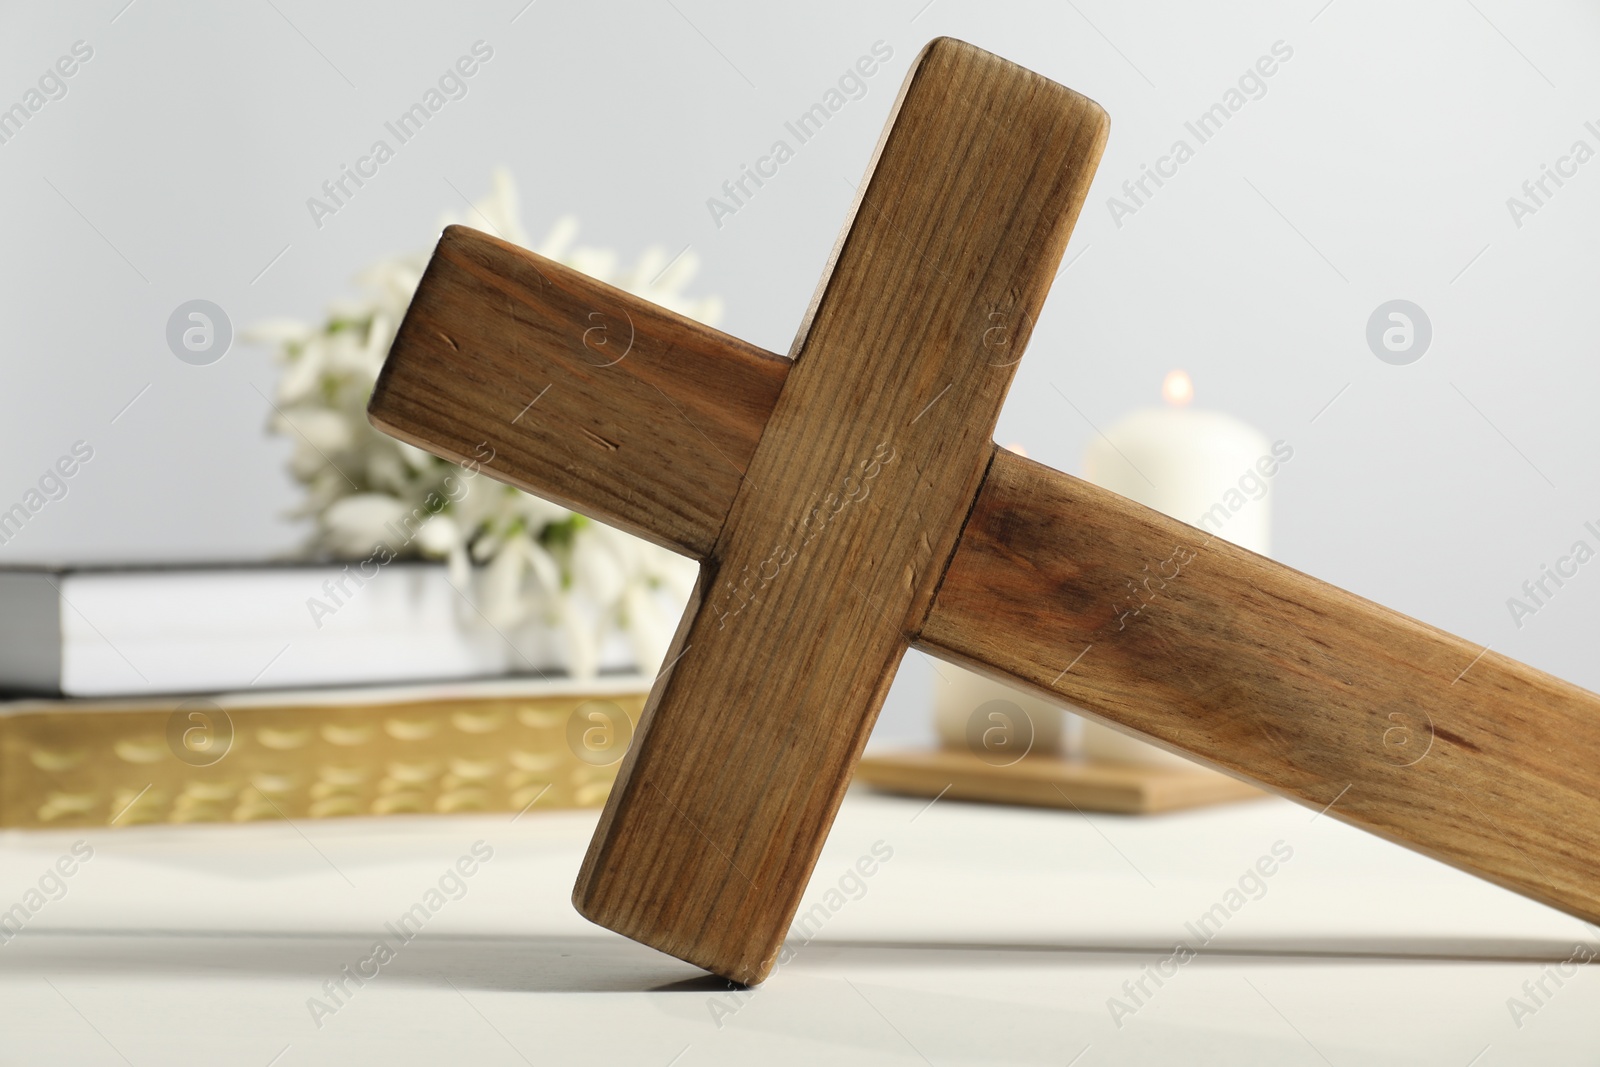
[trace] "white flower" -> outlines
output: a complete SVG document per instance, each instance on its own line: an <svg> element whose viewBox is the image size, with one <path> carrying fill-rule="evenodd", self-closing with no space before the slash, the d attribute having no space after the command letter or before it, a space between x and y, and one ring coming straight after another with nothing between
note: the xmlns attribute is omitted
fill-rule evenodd
<svg viewBox="0 0 1600 1067"><path fill-rule="evenodd" d="M294 440L290 469L307 491L298 513L315 520L307 554L363 557L381 543L397 554L447 560L451 582L474 600L460 614L469 623L520 633L553 623L558 627L569 671L581 678L596 670L605 633L619 626L629 635L640 669L654 671L671 638L672 611L690 595L697 564L575 515L567 509L461 469L422 450L379 433L365 419L371 389L427 264L426 252L376 262L357 276L363 297L333 302L321 328L284 320L267 321L241 335L279 349L283 365L271 429ZM570 216L559 217L541 242L535 243L523 226L516 186L504 169L492 173L490 192L462 216L444 215L439 226L459 223L481 229L677 312L714 324L721 314L720 300L683 295L699 266L692 250L671 261L663 247L648 247L631 266L621 266L614 251L576 246L578 222ZM422 515L425 519L409 535L402 520Z"/></svg>
<svg viewBox="0 0 1600 1067"><path fill-rule="evenodd" d="M274 424L280 431L298 436L309 447L322 453L333 453L347 448L353 441L352 429L348 421L338 413L322 408L307 405L285 408Z"/></svg>
<svg viewBox="0 0 1600 1067"><path fill-rule="evenodd" d="M590 677L597 671L600 657L600 647L594 627L586 623L582 609L573 603L571 595L563 592L559 596L558 605L559 617L565 641L565 650L569 666L573 674L579 677Z"/></svg>
<svg viewBox="0 0 1600 1067"><path fill-rule="evenodd" d="M573 587L593 602L599 604L620 603L628 589L631 576L626 572L624 561L593 530L583 530L575 537L571 566Z"/></svg>
<svg viewBox="0 0 1600 1067"><path fill-rule="evenodd" d="M262 321L241 332L241 340L254 344L288 345L302 343L312 335L312 328L307 324L296 320L280 319Z"/></svg>
<svg viewBox="0 0 1600 1067"><path fill-rule="evenodd" d="M662 607L643 585L636 583L628 587L622 599L622 609L628 625L627 631L632 641L637 663L647 672L657 672L661 667L672 636L673 628L671 620L665 619Z"/></svg>
<svg viewBox="0 0 1600 1067"><path fill-rule="evenodd" d="M378 493L361 493L345 497L332 503L322 515L322 522L336 550L349 554L361 554L371 551L374 546L392 539L388 524L399 522L409 511L405 504L393 497Z"/></svg>
<svg viewBox="0 0 1600 1067"><path fill-rule="evenodd" d="M434 514L424 521L415 534L417 544L424 554L437 558L449 557L452 553L464 550L465 539L458 525L448 514Z"/></svg>

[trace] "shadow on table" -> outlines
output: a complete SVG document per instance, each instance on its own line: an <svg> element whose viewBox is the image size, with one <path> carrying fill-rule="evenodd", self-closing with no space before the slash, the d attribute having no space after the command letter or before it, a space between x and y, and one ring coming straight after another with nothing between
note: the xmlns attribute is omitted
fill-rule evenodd
<svg viewBox="0 0 1600 1067"><path fill-rule="evenodd" d="M448 985L467 990L531 992L680 992L700 994L729 989L728 982L640 945L609 935L581 937L420 934L404 943L392 933L285 935L232 931L84 930L80 931L27 931L0 947L0 974L57 976L74 974L250 976L303 979L315 988L346 973L370 972L378 936L384 937L394 957L380 968L386 984ZM1021 967L1127 968L1129 958L1171 952L1172 945L937 943L914 941L791 941L795 961L850 968L919 966L960 968ZM1339 939L1237 939L1224 949L1206 948L1199 955L1221 965L1231 961L1291 965L1334 961L1558 963L1572 956L1573 942L1524 939L1387 938Z"/></svg>

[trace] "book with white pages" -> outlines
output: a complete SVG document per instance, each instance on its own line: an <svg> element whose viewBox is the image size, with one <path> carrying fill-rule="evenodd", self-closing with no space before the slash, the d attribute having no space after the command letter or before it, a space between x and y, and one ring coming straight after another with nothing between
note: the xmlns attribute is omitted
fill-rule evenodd
<svg viewBox="0 0 1600 1067"><path fill-rule="evenodd" d="M44 696L99 697L439 681L562 673L566 661L558 629L539 619L512 629L494 626L451 581L442 563L396 561L361 579L356 564L283 563L191 566L0 566L0 692ZM617 634L601 648L601 671L628 670L634 660L627 641Z"/></svg>

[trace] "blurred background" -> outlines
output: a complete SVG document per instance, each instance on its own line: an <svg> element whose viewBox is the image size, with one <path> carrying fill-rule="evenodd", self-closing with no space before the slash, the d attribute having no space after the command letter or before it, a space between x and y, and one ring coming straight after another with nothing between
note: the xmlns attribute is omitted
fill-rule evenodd
<svg viewBox="0 0 1600 1067"><path fill-rule="evenodd" d="M317 321L369 262L429 247L441 212L464 213L501 165L517 178L526 228L538 239L564 214L580 220L579 240L633 261L652 246L700 263L684 294L723 300L720 328L774 351L786 352L909 62L929 37L953 34L1032 68L1099 101L1113 118L1109 148L1000 422L998 439L1075 474L1099 430L1156 403L1169 370L1191 374L1197 407L1229 412L1294 450L1273 484L1274 557L1591 689L1599 689L1600 564L1585 569L1520 621L1507 603L1599 522L1595 234L1600 210L1600 82L1592 64L1600 23L1594 4L1454 0L1393 5L1363 0L1192 4L830 0L769 8L706 0L590 5L551 0L435 5L264 0L224 6L107 0L0 8L0 109L18 103L64 55L82 60L19 129L0 125L0 319L6 323L0 408L0 511L20 500L76 441L89 442L94 459L0 551L0 563L257 559L293 551L309 530L284 516L303 496L285 468L294 442L266 431L279 364L237 335L255 322L285 317ZM442 109L333 214L314 215L307 202L351 165L477 41L493 54ZM892 57L759 191L731 214L707 206L862 56ZM206 366L179 361L166 343L169 315L196 298L221 307L236 334L227 356ZM879 724L878 737L928 738L933 666L911 652ZM1432 328L1422 357L1400 366L1379 358L1367 338L1373 311L1394 299L1415 303ZM1187 126L1233 92L1244 102L1202 142ZM1195 149L1168 178L1126 191L1182 140ZM1240 81L1270 55L1273 75Z"/></svg>

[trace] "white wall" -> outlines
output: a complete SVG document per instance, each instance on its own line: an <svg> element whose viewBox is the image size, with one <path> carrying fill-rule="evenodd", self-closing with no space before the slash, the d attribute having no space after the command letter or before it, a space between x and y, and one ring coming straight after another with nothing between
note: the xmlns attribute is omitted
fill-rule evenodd
<svg viewBox="0 0 1600 1067"><path fill-rule="evenodd" d="M436 215L485 190L489 169L503 162L520 178L530 229L575 211L589 240L633 256L646 245L691 246L706 265L695 288L727 299L725 330L785 351L909 59L934 34L961 36L1094 97L1112 114L1112 140L1061 276L1016 381L997 436L1072 472L1094 432L1052 386L1101 427L1154 398L1164 372L1181 365L1195 375L1200 404L1229 411L1292 443L1296 456L1276 480L1276 555L1292 565L1593 688L1599 688L1600 562L1587 567L1519 630L1505 600L1599 524L1595 405L1600 161L1587 164L1519 227L1505 201L1580 138L1600 150L1600 78L1593 66L1600 16L1593 4L1350 0L1211 4L945 0L760 6L705 0L467 5L262 3L216 5L100 0L89 5L12 5L0 13L0 108L12 104L79 39L94 55L0 152L0 508L17 500L76 439L91 441L96 456L18 537L0 548L0 561L261 556L290 548L299 535L281 516L297 496L283 469L289 443L264 436L274 370L266 353L239 344L214 366L187 366L167 351L164 323L177 303L201 296L223 306L236 328L273 315L314 317L369 259L427 244ZM316 229L304 202L479 38L496 52L471 85L338 214ZM895 58L756 198L718 230L704 202L879 39ZM1280 40L1294 56L1137 214L1114 223L1107 200ZM1392 297L1418 302L1433 322L1432 349L1413 366L1380 363L1363 337L1370 312ZM932 673L913 653L882 727L909 736L922 730Z"/></svg>

